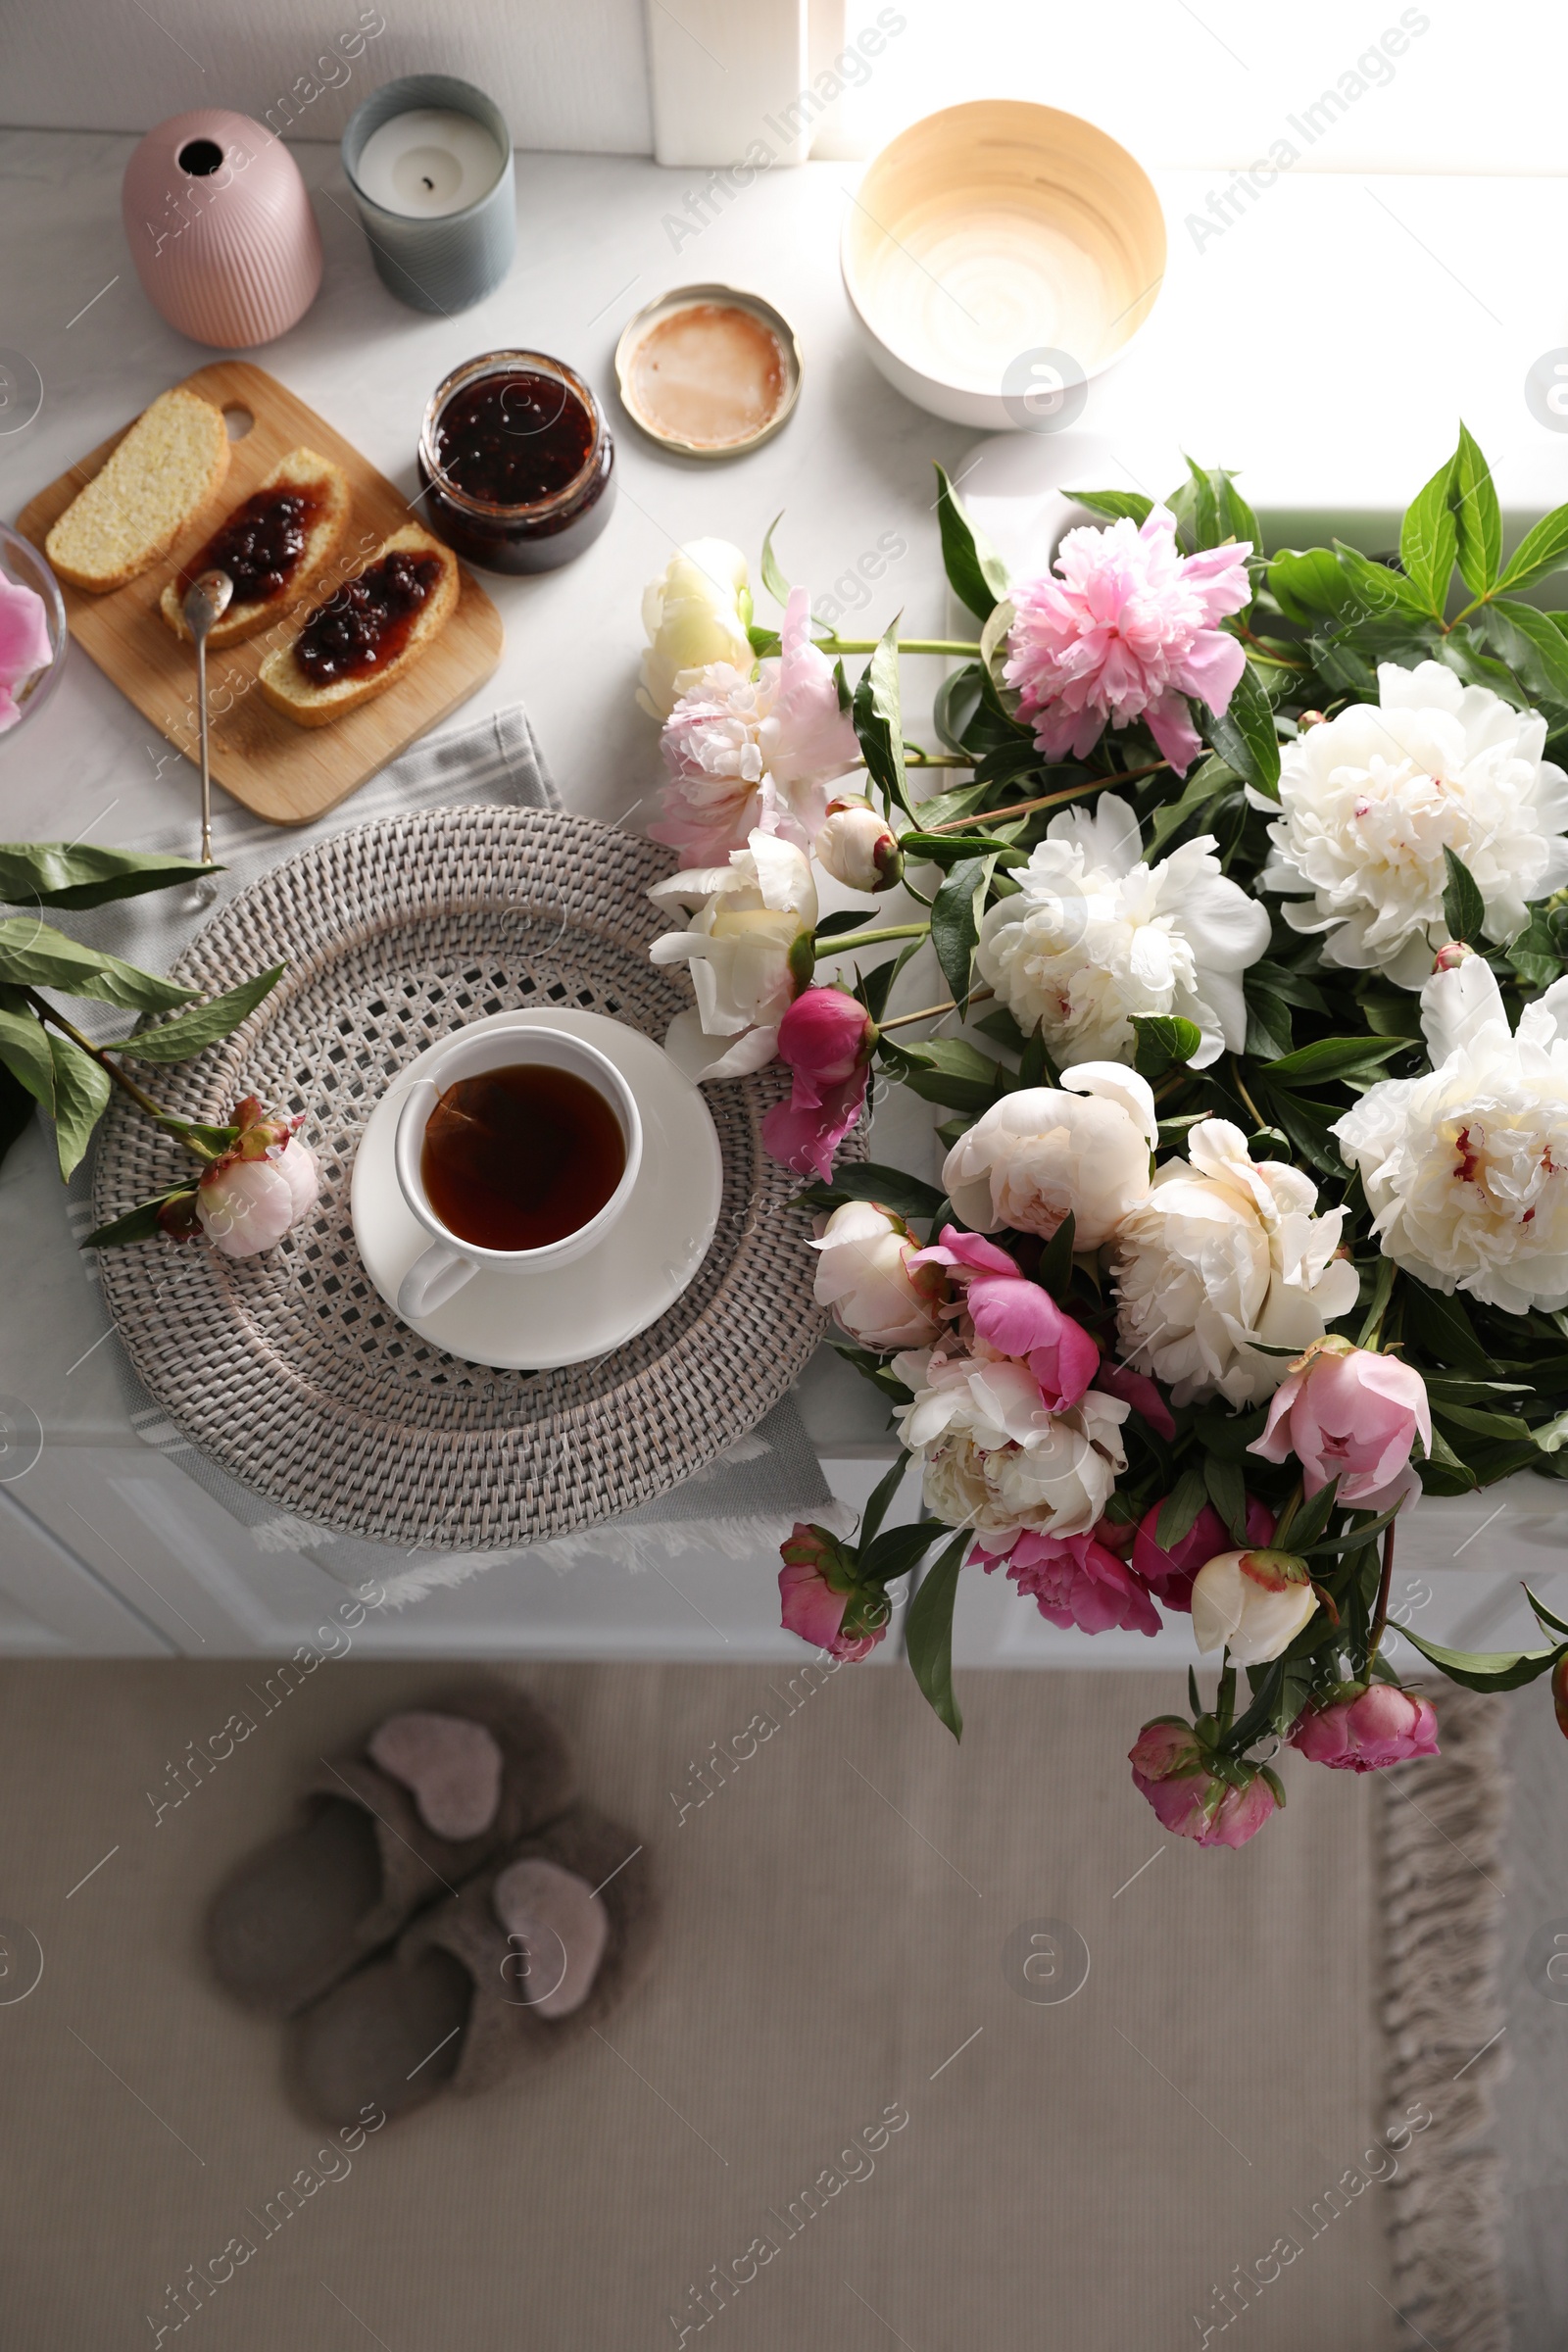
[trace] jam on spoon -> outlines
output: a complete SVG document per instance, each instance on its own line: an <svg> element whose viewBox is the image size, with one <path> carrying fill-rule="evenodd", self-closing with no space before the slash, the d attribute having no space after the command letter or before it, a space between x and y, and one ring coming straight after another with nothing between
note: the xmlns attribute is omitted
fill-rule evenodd
<svg viewBox="0 0 1568 2352"><path fill-rule="evenodd" d="M387 665L404 650L417 614L442 577L444 566L440 556L418 556L398 549L338 588L333 596L311 613L294 646L295 662L313 686L323 687Z"/></svg>

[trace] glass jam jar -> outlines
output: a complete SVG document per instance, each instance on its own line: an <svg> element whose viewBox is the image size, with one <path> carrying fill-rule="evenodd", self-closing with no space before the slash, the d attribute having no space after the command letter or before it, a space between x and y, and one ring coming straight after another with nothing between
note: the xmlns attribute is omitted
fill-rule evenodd
<svg viewBox="0 0 1568 2352"><path fill-rule="evenodd" d="M533 573L559 567L581 554L606 527L614 502L613 442L589 385L567 365L538 353L517 350L489 353L466 363L446 377L426 404L416 461L425 495L421 503L429 527L463 558L482 567L506 573Z"/></svg>

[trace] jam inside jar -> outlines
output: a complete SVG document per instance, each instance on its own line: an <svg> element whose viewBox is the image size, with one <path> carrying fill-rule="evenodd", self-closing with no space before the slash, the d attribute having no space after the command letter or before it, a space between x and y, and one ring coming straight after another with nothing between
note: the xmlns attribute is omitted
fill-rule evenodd
<svg viewBox="0 0 1568 2352"><path fill-rule="evenodd" d="M555 568L578 556L606 526L613 502L613 446L592 392L575 370L542 354L514 351L490 354L466 364L445 379L427 405L419 443L418 464L428 526L468 561L500 572L525 573Z"/></svg>

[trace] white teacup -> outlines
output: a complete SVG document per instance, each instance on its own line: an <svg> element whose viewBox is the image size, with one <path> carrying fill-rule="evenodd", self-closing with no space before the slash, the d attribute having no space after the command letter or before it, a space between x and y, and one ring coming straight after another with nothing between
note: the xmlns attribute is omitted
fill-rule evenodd
<svg viewBox="0 0 1568 2352"><path fill-rule="evenodd" d="M635 1099L622 1076L603 1052L581 1038L534 1022L515 1027L458 1033L436 1054L410 1090L398 1119L394 1155L397 1181L410 1210L434 1238L400 1282L396 1308L406 1319L427 1315L450 1299L486 1266L514 1269L555 1267L582 1255L621 1215L636 1182L642 1153L642 1126ZM567 1070L591 1086L610 1105L620 1127L626 1163L614 1193L591 1218L555 1242L526 1250L497 1250L467 1241L450 1231L430 1203L421 1177L421 1158L426 1125L442 1094L459 1080L520 1064Z"/></svg>

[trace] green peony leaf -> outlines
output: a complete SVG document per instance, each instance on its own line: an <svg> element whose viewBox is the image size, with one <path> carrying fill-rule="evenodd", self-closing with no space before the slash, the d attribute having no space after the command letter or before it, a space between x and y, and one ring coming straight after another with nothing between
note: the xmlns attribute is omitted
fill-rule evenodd
<svg viewBox="0 0 1568 2352"><path fill-rule="evenodd" d="M1130 518L1141 527L1152 511L1154 501L1142 493L1114 490L1093 491L1063 490L1062 496L1110 520Z"/></svg>
<svg viewBox="0 0 1568 2352"><path fill-rule="evenodd" d="M87 1150L94 1129L108 1103L113 1083L102 1065L65 1037L51 1031L48 1040L54 1065L54 1118L58 1157L62 1178L69 1180Z"/></svg>
<svg viewBox="0 0 1568 2352"><path fill-rule="evenodd" d="M987 620L998 603L1008 594L1008 573L1002 559L966 514L943 466L935 465L939 488L937 510L944 566L950 583L957 597L981 621Z"/></svg>
<svg viewBox="0 0 1568 2352"><path fill-rule="evenodd" d="M1452 462L1441 468L1421 490L1405 514L1400 534L1399 554L1403 569L1431 615L1442 619L1457 553L1457 531L1447 495Z"/></svg>
<svg viewBox="0 0 1568 2352"><path fill-rule="evenodd" d="M1133 1016L1133 1025L1137 1040L1134 1068L1152 1082L1178 1067L1189 1065L1201 1045L1201 1033L1197 1024L1181 1016Z"/></svg>
<svg viewBox="0 0 1568 2352"><path fill-rule="evenodd" d="M938 1717L956 1739L961 1739L962 1719L953 1685L952 1650L953 1617L959 1572L972 1538L967 1530L958 1534L928 1570L910 1603L905 1627L906 1651L917 1683Z"/></svg>
<svg viewBox="0 0 1568 2352"><path fill-rule="evenodd" d="M1498 582L1501 561L1501 518L1497 496L1488 464L1467 428L1461 422L1458 446L1450 466L1448 499L1457 531L1457 559L1462 577L1474 596L1485 597Z"/></svg>
<svg viewBox="0 0 1568 2352"><path fill-rule="evenodd" d="M171 1063L188 1059L238 1027L271 991L287 966L280 963L154 1029L140 1031L114 1050L131 1058L152 1063Z"/></svg>
<svg viewBox="0 0 1568 2352"><path fill-rule="evenodd" d="M870 778L890 800L913 819L906 787L899 673L898 633L901 615L895 615L856 686L853 705L854 724Z"/></svg>
<svg viewBox="0 0 1568 2352"><path fill-rule="evenodd" d="M1409 1041L1401 1037L1367 1036L1322 1039L1301 1048L1265 1066L1266 1075L1272 1085L1321 1086L1350 1075L1376 1069L1395 1054L1407 1049Z"/></svg>
<svg viewBox="0 0 1568 2352"><path fill-rule="evenodd" d="M69 995L99 1000L128 1010L162 1010L194 1001L199 992L144 972L117 957L89 948L30 915L0 919L0 982L22 987L51 987Z"/></svg>
<svg viewBox="0 0 1568 2352"><path fill-rule="evenodd" d="M1537 579L1568 565L1568 506L1561 506L1551 511L1532 527L1509 560L1496 584L1498 591L1516 590Z"/></svg>
<svg viewBox="0 0 1568 2352"><path fill-rule="evenodd" d="M987 855L962 860L947 875L933 901L930 917L930 940L956 1004L965 1004L969 992L973 956L986 897L997 855L993 849Z"/></svg>
<svg viewBox="0 0 1568 2352"><path fill-rule="evenodd" d="M1484 945L1485 905L1482 894L1468 868L1452 850L1446 845L1444 853L1448 878L1443 901L1444 917L1451 939L1480 950Z"/></svg>
<svg viewBox="0 0 1568 2352"><path fill-rule="evenodd" d="M1271 705L1251 666L1245 667L1224 714L1204 710L1208 739L1224 760L1244 779L1268 798L1278 800L1280 750Z"/></svg>
<svg viewBox="0 0 1568 2352"><path fill-rule="evenodd" d="M0 843L0 902L30 906L48 905L80 909L174 886L183 881L224 869L180 858L77 843Z"/></svg>
<svg viewBox="0 0 1568 2352"><path fill-rule="evenodd" d="M1479 1691L1499 1691L1524 1687L1549 1671L1564 1651L1564 1645L1539 1650L1492 1653L1473 1653L1449 1649L1424 1640L1405 1625L1398 1630L1427 1660L1462 1686Z"/></svg>

